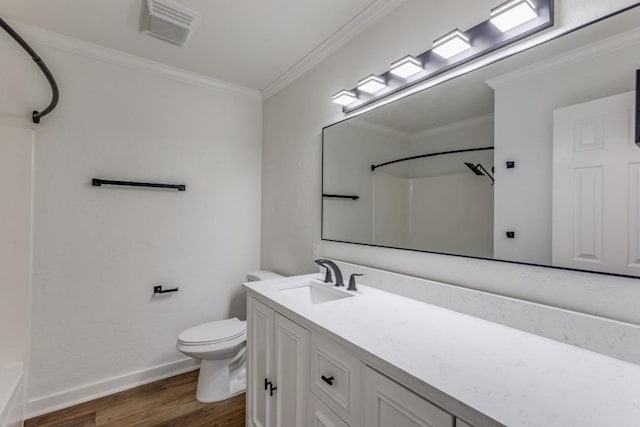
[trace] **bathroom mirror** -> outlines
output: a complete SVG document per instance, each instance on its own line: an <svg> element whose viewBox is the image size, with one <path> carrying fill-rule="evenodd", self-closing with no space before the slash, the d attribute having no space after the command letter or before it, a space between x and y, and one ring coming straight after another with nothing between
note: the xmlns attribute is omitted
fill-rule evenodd
<svg viewBox="0 0 640 427"><path fill-rule="evenodd" d="M419 93L323 128L323 178L322 239L326 240L422 251L631 276L640 276L640 151L634 138L636 69L640 69L640 8L634 7Z"/></svg>

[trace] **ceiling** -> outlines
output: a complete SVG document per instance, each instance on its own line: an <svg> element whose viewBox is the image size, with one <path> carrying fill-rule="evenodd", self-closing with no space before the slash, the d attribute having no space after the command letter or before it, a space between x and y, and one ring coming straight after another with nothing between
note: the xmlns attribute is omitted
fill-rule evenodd
<svg viewBox="0 0 640 427"><path fill-rule="evenodd" d="M174 0L178 3L202 14L200 23L188 46L180 48L138 32L142 0L0 0L0 17L17 21L170 65L193 72L262 91L338 31L354 24L353 19L400 2L393 0Z"/></svg>
<svg viewBox="0 0 640 427"><path fill-rule="evenodd" d="M359 118L377 125L410 135L469 119L493 113L494 98L492 89L485 82L488 75L486 68L431 88L427 90L363 114Z"/></svg>

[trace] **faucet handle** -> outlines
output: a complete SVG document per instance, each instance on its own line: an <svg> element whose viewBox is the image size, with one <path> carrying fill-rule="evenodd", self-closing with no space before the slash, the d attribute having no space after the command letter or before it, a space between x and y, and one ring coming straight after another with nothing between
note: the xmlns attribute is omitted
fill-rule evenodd
<svg viewBox="0 0 640 427"><path fill-rule="evenodd" d="M329 266L324 265L320 265L326 269L326 275L325 273L324 283L331 283L333 280L331 270L329 267Z"/></svg>
<svg viewBox="0 0 640 427"><path fill-rule="evenodd" d="M356 282L356 281L355 277L364 276L364 274L352 274L350 277L348 286L347 290L350 291L357 291Z"/></svg>

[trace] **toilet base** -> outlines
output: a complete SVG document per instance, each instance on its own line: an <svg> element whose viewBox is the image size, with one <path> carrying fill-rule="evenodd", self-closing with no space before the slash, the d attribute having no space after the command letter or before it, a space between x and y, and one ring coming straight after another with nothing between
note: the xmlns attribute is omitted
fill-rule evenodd
<svg viewBox="0 0 640 427"><path fill-rule="evenodd" d="M241 363L238 367L234 368L232 363L235 358L230 359L212 360L202 360L198 380L196 398L199 402L206 403L211 403L225 400L245 392L246 388L246 368L245 363Z"/></svg>

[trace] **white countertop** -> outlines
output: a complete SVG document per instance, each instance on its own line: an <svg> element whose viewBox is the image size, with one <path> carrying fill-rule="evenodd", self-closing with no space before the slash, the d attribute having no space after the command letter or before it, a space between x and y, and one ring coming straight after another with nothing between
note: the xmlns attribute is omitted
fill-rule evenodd
<svg viewBox="0 0 640 427"><path fill-rule="evenodd" d="M640 366L432 305L361 285L355 297L314 305L307 305L278 291L323 276L314 274L270 281L245 283L249 294L265 302L284 314L314 330L336 339L383 371L391 372L399 381L406 380L414 389L437 390L500 423L510 426L578 427L640 426ZM442 401L435 402L452 411L455 406ZM433 395L425 396L433 400Z"/></svg>

